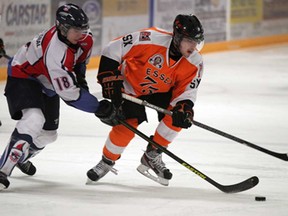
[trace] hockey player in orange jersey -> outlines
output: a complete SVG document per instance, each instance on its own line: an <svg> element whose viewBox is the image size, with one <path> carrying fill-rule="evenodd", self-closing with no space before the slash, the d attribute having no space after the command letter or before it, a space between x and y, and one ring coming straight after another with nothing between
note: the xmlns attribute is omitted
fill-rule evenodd
<svg viewBox="0 0 288 216"><path fill-rule="evenodd" d="M115 106L121 110L127 122L136 128L140 124L147 119L144 106L139 105L128 101L123 101L121 94L123 92L161 107L173 111L173 115L169 116L158 113L159 124L153 136L153 140L160 144L161 146L166 147L173 141L182 128L188 128L192 125L193 115L194 115L193 108L196 98L197 90L202 77L203 67L202 57L199 52L204 44L204 32L201 23L195 15L180 15L175 18L173 25L173 34L162 29L154 28L143 29L116 39L110 42L104 49L102 54L97 78L102 87L102 91L103 97L111 99ZM110 171L114 172L118 171L113 167L135 134L123 125L117 125L112 127L104 146L102 160L94 167L87 172L88 181L97 181L104 176ZM173 175L162 160L161 152L149 144L141 159L141 163L137 169L141 173L147 177L163 185L168 185Z"/></svg>

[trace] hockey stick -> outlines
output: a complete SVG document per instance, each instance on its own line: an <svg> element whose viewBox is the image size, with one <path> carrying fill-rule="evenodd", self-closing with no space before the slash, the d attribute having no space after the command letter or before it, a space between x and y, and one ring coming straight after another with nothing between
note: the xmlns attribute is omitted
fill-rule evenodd
<svg viewBox="0 0 288 216"><path fill-rule="evenodd" d="M254 176L246 180L236 184L230 185L222 185L218 183L209 177L198 170L194 167L183 160L168 150L157 143L141 132L126 122L126 121L118 119L119 122L130 130L132 131L139 136L159 149L179 163L192 172L208 182L220 190L225 193L236 193L244 191L252 188L256 186L259 182L258 176Z"/></svg>
<svg viewBox="0 0 288 216"><path fill-rule="evenodd" d="M12 59L11 58L10 56L5 53L4 47L4 43L2 39L0 37L0 58L3 57L4 57L8 60Z"/></svg>
<svg viewBox="0 0 288 216"><path fill-rule="evenodd" d="M2 56L6 58L8 60L12 59L11 58L9 55L2 53L0 53L1 58Z"/></svg>
<svg viewBox="0 0 288 216"><path fill-rule="evenodd" d="M281 159L285 161L288 161L288 153L280 153L269 150L259 146L252 143L239 138L209 126L193 120L193 124L199 127L207 130L211 132L215 133L219 135L235 141L239 143L255 149L275 157ZM133 102L156 110L157 111L171 116L173 113L170 111L157 106L149 103L147 101L139 99L129 95L122 93L122 97L125 99Z"/></svg>

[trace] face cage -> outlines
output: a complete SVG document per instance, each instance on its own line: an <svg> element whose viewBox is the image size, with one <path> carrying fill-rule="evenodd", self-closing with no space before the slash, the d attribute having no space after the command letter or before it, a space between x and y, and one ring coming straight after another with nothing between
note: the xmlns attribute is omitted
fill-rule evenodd
<svg viewBox="0 0 288 216"><path fill-rule="evenodd" d="M89 27L84 29L82 29L79 27L74 27L69 25L59 24L58 23L58 28L63 36L66 37L67 37L68 32L70 28L73 28L77 30L81 31L81 32L83 36L84 37L80 40L83 40L88 36L90 31Z"/></svg>
<svg viewBox="0 0 288 216"><path fill-rule="evenodd" d="M205 39L199 41L197 42L196 40L197 44L196 47L197 51L199 51L200 52L204 46L205 41L203 40Z"/></svg>
<svg viewBox="0 0 288 216"><path fill-rule="evenodd" d="M204 36L203 39L199 39L199 40L189 37L186 37L178 33L175 33L173 41L174 41L174 44L178 52L179 51L180 53L180 44L184 37L194 41L197 43L196 48L196 50L200 52L202 49L204 45Z"/></svg>

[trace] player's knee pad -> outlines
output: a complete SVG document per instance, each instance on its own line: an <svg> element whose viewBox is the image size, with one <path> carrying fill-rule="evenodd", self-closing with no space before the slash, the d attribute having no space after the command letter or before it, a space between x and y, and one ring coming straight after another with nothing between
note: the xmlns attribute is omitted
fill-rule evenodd
<svg viewBox="0 0 288 216"><path fill-rule="evenodd" d="M16 127L19 133L24 134L29 134L33 139L38 136L41 132L42 129L45 122L45 118L43 113L41 109L37 108L28 108L30 109L26 109L22 110L23 115L21 119L17 122Z"/></svg>
<svg viewBox="0 0 288 216"><path fill-rule="evenodd" d="M34 140L34 145L35 145L37 149L42 149L47 145L55 141L56 141L56 140L58 136L57 130L41 130L41 133L35 138L34 138L33 142Z"/></svg>

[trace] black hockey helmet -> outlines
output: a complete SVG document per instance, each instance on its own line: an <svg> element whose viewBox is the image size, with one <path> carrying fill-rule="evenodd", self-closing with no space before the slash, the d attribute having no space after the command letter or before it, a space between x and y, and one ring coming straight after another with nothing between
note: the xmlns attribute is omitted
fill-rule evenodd
<svg viewBox="0 0 288 216"><path fill-rule="evenodd" d="M88 22L89 20L87 16L81 8L74 4L70 3L61 6L57 9L56 14L56 25L57 29L61 31L64 36L68 36L67 35L68 30L72 27L84 31L89 29L89 25Z"/></svg>
<svg viewBox="0 0 288 216"><path fill-rule="evenodd" d="M199 20L195 15L184 15L180 14L176 16L176 17L173 24L173 32L174 42L176 46L179 46L181 41L184 37L187 38L194 40L198 45L202 45L203 47L204 41L204 31L202 25Z"/></svg>

